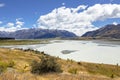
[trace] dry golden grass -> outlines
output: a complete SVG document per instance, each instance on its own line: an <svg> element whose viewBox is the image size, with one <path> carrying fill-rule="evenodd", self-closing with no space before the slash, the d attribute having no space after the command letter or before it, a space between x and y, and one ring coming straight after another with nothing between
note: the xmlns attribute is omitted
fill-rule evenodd
<svg viewBox="0 0 120 80"><path fill-rule="evenodd" d="M101 64L97 64L82 62L76 62L72 60L65 60L58 58L56 58L57 63L59 63L60 64L63 71L62 73L50 73L39 75L33 74L30 72L31 68L31 65L30 65L33 60L37 60L37 61L41 60L38 58L44 54L36 54L36 52L34 51L29 51L31 50L26 51L17 49L12 49L0 48L0 62L4 62L7 63L11 61L12 61L16 64L12 67L8 67L6 71L1 74L0 75L0 80L120 80L120 67L117 65L109 65ZM113 73L115 78L111 78L111 76Z"/></svg>
<svg viewBox="0 0 120 80"><path fill-rule="evenodd" d="M74 75L66 73L59 73L61 74L55 73L51 73L40 75L35 75L28 72L24 73L22 73L13 71L9 72L11 71L7 72L6 72L1 75L0 76L0 80L119 80L120 78L116 78L112 79L104 76L99 76L87 74L80 74Z"/></svg>
<svg viewBox="0 0 120 80"><path fill-rule="evenodd" d="M11 50L13 49L8 49L0 48L0 61L9 62L10 61L14 61L15 65L14 64L14 68L20 71L25 71L23 70L27 71L25 70L30 70L30 63L34 60L39 60L39 56L41 56L30 51L28 51L26 52L21 50L15 49Z"/></svg>

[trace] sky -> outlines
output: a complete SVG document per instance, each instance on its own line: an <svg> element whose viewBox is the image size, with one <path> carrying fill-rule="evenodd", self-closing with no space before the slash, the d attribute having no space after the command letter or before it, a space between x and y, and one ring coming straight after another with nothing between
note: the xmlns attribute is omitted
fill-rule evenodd
<svg viewBox="0 0 120 80"><path fill-rule="evenodd" d="M23 29L34 28L54 29L65 30L69 30L67 31L73 32L77 35L80 36L86 32L98 29L108 24L120 24L120 1L118 0L0 0L0 31L8 31L10 32Z"/></svg>

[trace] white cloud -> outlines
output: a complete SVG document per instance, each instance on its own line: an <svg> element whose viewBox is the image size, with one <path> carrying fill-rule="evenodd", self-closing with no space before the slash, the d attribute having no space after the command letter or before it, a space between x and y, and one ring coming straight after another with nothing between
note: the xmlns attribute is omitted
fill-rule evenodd
<svg viewBox="0 0 120 80"><path fill-rule="evenodd" d="M3 31L12 32L16 31L17 28L15 27L6 27L2 26L4 27L0 27L0 31Z"/></svg>
<svg viewBox="0 0 120 80"><path fill-rule="evenodd" d="M62 5L65 5L65 3L62 3Z"/></svg>
<svg viewBox="0 0 120 80"><path fill-rule="evenodd" d="M115 25L119 24L117 22L113 22L114 26Z"/></svg>
<svg viewBox="0 0 120 80"><path fill-rule="evenodd" d="M4 22L0 21L0 25L1 24Z"/></svg>
<svg viewBox="0 0 120 80"><path fill-rule="evenodd" d="M37 21L37 26L41 28L51 29L55 29L66 30L73 32L80 36L84 33L88 31L92 31L91 30L99 29L92 24L92 23L99 20L103 20L111 18L120 18L120 4L95 4L95 5L87 7L88 6L82 5L81 5L76 8L70 8L62 7L55 9L49 13L45 15L40 16L40 17Z"/></svg>
<svg viewBox="0 0 120 80"><path fill-rule="evenodd" d="M92 22L99 20L104 20L110 18L120 18L120 5L118 4L97 4L95 5L88 8L88 9L81 13L82 14L83 14L85 18L85 15L87 19Z"/></svg>
<svg viewBox="0 0 120 80"><path fill-rule="evenodd" d="M10 27L14 27L14 23L9 22L8 24L7 22L7 27L12 28Z"/></svg>
<svg viewBox="0 0 120 80"><path fill-rule="evenodd" d="M76 8L71 8L72 12L75 12L73 13L80 11L78 10L83 10L87 8L87 6L83 5L81 5Z"/></svg>
<svg viewBox="0 0 120 80"><path fill-rule="evenodd" d="M6 5L4 3L0 3L0 7L4 7Z"/></svg>
<svg viewBox="0 0 120 80"><path fill-rule="evenodd" d="M16 26L17 28L21 28L24 24L25 23L21 21L20 22L21 18L17 18L19 19L16 19Z"/></svg>
<svg viewBox="0 0 120 80"><path fill-rule="evenodd" d="M1 27L0 26L0 31L4 31L13 32L17 30L25 29L27 28L23 28L24 22L20 20L22 19L20 18L16 19L16 22L15 23L9 22L5 25Z"/></svg>

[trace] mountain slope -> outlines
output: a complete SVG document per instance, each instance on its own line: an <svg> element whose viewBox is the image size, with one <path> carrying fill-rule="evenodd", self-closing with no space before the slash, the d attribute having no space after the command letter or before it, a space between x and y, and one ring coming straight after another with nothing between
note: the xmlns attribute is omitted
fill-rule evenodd
<svg viewBox="0 0 120 80"><path fill-rule="evenodd" d="M75 37L77 36L73 33L68 31L62 30L53 30L45 29L35 28L30 28L32 29L17 30L19 31L11 32L0 32L0 37L11 37L17 39L35 39L46 38L50 38L63 37L61 38L68 37Z"/></svg>
<svg viewBox="0 0 120 80"><path fill-rule="evenodd" d="M101 28L97 30L88 32L82 35L82 37L93 37L106 38L115 38L120 39L120 24L116 25L111 24L107 25L106 26Z"/></svg>

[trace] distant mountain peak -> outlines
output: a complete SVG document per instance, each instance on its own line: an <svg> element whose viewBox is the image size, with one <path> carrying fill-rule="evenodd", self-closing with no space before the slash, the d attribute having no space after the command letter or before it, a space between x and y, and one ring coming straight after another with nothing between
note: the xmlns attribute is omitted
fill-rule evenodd
<svg viewBox="0 0 120 80"><path fill-rule="evenodd" d="M117 38L118 39L119 38L120 40L120 24L115 25L113 24L109 24L99 29L94 31L90 31L86 33L83 35L81 36L84 37L94 37L105 38L103 37L108 38Z"/></svg>

